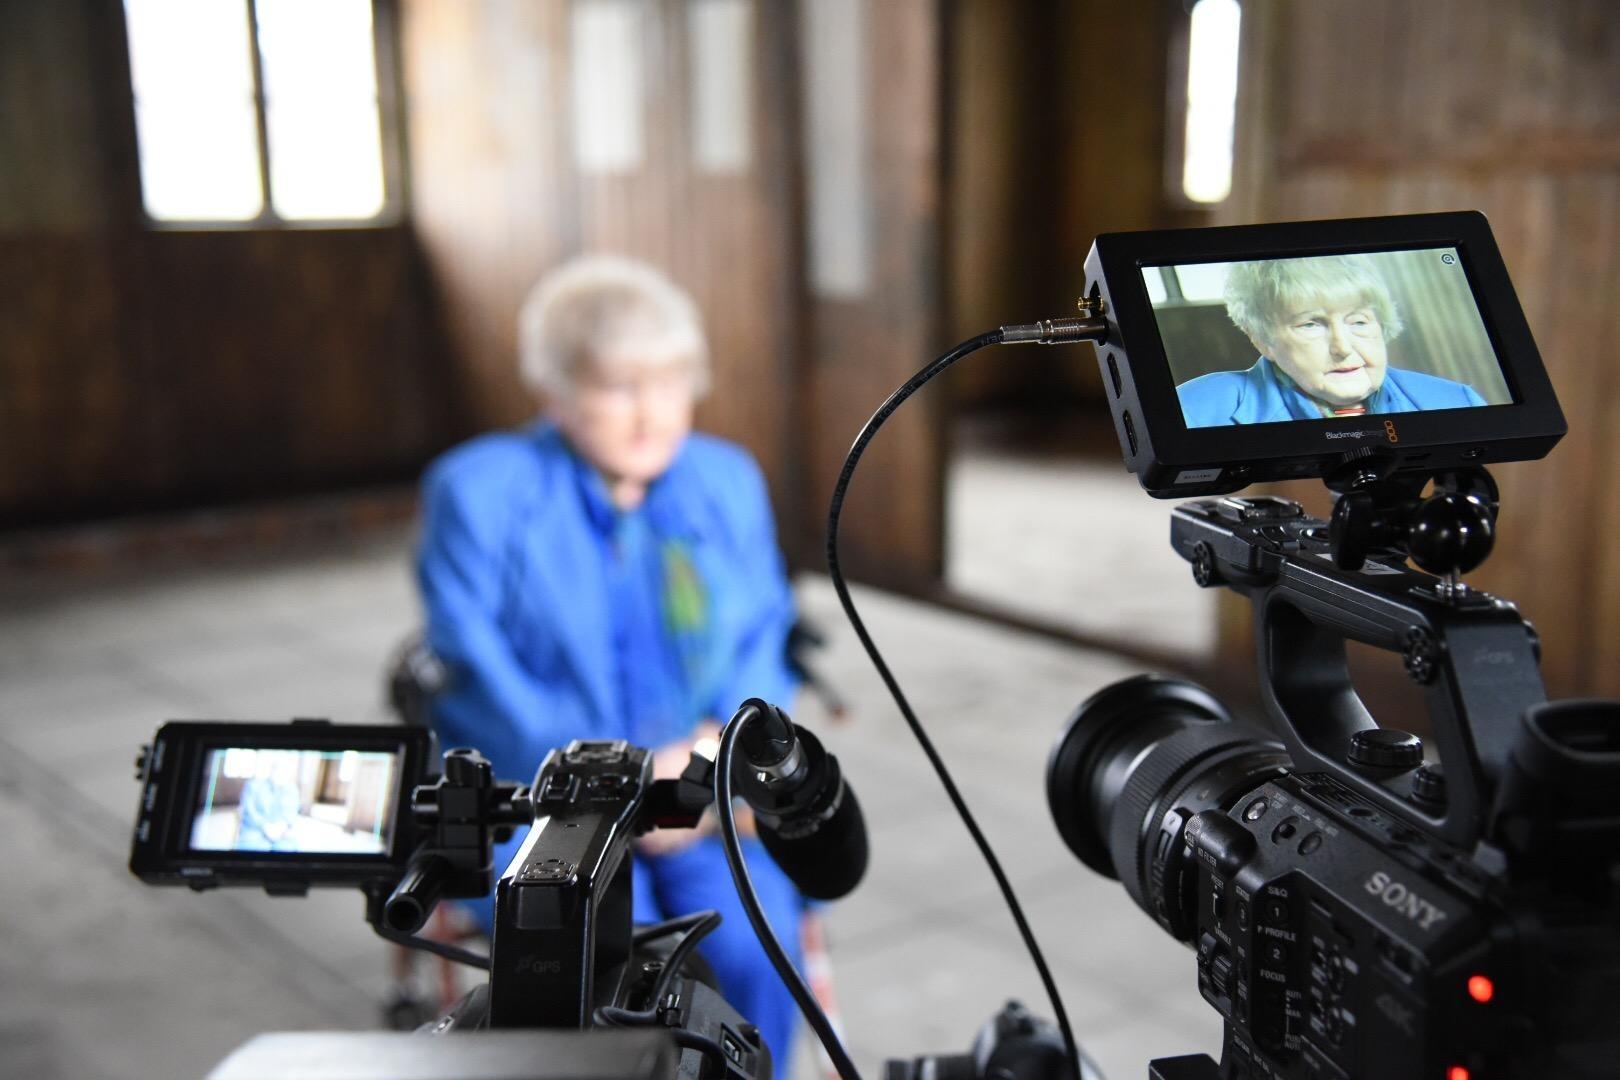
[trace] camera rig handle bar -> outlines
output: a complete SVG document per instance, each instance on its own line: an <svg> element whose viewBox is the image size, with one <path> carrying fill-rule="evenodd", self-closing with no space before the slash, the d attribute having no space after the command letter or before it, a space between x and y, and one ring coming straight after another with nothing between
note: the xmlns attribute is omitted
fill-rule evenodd
<svg viewBox="0 0 1620 1080"><path fill-rule="evenodd" d="M1297 503L1272 497L1207 500L1176 507L1172 517L1172 545L1191 564L1200 585L1226 584L1254 602L1262 696L1274 727L1300 772L1328 772L1357 795L1466 850L1486 836L1495 787L1505 773L1525 709L1545 701L1536 635L1511 603L1482 593L1449 589L1438 579L1389 562L1365 559L1357 571L1342 568L1324 522L1305 516ZM1376 723L1353 688L1347 663L1345 640L1354 640L1403 656L1409 675L1425 688L1444 774L1422 763L1421 744L1412 736L1387 754Z"/></svg>
<svg viewBox="0 0 1620 1080"><path fill-rule="evenodd" d="M514 782L494 780L491 764L476 750L458 747L443 754L443 771L436 784L420 786L412 792L412 818L426 836L413 853L404 875L380 906L380 918L393 932L410 934L420 930L441 898L472 898L488 894L493 880L493 846L515 826L532 820L533 812L527 789Z"/></svg>

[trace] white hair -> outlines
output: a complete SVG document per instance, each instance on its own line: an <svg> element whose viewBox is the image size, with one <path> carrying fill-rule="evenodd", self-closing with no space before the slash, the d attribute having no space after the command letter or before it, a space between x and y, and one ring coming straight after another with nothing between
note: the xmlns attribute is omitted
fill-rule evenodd
<svg viewBox="0 0 1620 1080"><path fill-rule="evenodd" d="M606 360L621 358L690 363L694 368L694 389L699 396L707 389L709 376L708 351L698 309L689 295L652 266L618 256L595 255L574 259L544 277L530 292L519 315L520 373L527 387L554 400L569 396L583 373Z"/></svg>
<svg viewBox="0 0 1620 1080"><path fill-rule="evenodd" d="M1343 300L1366 305L1374 312L1387 342L1399 336L1404 326L1396 305L1371 259L1363 253L1234 263L1225 284L1226 309L1233 323L1251 339L1270 343L1278 322L1293 312L1326 301Z"/></svg>

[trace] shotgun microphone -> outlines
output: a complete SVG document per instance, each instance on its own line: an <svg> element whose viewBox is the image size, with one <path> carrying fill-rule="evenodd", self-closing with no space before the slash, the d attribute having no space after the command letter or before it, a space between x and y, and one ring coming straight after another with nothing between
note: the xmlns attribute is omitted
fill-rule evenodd
<svg viewBox="0 0 1620 1080"><path fill-rule="evenodd" d="M740 733L733 777L734 789L755 812L761 843L804 895L819 900L837 899L851 892L862 879L868 860L868 843L862 815L852 788L844 781L836 758L827 752L811 732L793 723L783 711L758 699L749 700L757 712Z"/></svg>

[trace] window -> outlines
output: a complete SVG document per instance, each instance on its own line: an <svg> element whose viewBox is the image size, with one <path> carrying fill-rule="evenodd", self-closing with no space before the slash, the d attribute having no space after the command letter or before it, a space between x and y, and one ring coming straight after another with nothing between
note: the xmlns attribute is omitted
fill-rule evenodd
<svg viewBox="0 0 1620 1080"><path fill-rule="evenodd" d="M644 97L642 62L643 4L635 0L584 0L573 5L570 24L573 85L573 128L575 155L580 170L587 175L604 176L633 173L643 166L645 156Z"/></svg>
<svg viewBox="0 0 1620 1080"><path fill-rule="evenodd" d="M389 206L372 0L124 0L144 206L149 216L159 222L269 224L286 222L361 221L377 218Z"/></svg>
<svg viewBox="0 0 1620 1080"><path fill-rule="evenodd" d="M1181 188L1186 198L1196 203L1213 204L1228 198L1231 187L1241 8L1237 0L1199 0L1191 10L1187 53L1184 146L1182 163Z"/></svg>
<svg viewBox="0 0 1620 1080"><path fill-rule="evenodd" d="M868 0L800 0L801 68L804 73L804 152L808 175L806 191L810 282L815 293L822 298L859 299L869 291L873 274L873 219L868 132L870 89Z"/></svg>
<svg viewBox="0 0 1620 1080"><path fill-rule="evenodd" d="M738 174L747 172L751 158L753 15L752 0L692 0L687 9L693 156L699 170L708 174Z"/></svg>
<svg viewBox="0 0 1620 1080"><path fill-rule="evenodd" d="M1144 280L1152 303L1157 307L1168 303L1205 304L1224 304L1224 291L1231 264L1224 262L1155 267L1144 271Z"/></svg>

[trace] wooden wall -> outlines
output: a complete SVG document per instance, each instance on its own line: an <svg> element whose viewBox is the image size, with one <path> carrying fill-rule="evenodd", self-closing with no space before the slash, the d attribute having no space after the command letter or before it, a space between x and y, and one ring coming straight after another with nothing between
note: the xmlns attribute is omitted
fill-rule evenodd
<svg viewBox="0 0 1620 1080"><path fill-rule="evenodd" d="M1246 0L1235 195L1224 215L1230 221L1283 220L1476 208L1488 215L1569 422L1570 433L1546 460L1495 467L1504 497L1496 554L1472 580L1516 601L1542 634L1544 674L1554 694L1620 694L1620 669L1612 661L1620 634L1620 502L1613 466L1620 458L1620 372L1611 347L1620 337L1620 10L1603 0L1430 0L1420 5L1398 0ZM1250 647L1246 603L1229 606L1223 626L1223 666L1242 665Z"/></svg>
<svg viewBox="0 0 1620 1080"><path fill-rule="evenodd" d="M186 231L148 227L142 217L121 5L107 0L0 4L0 528L175 506L187 506L406 477L456 432L437 374L440 355L430 297L411 235L405 228Z"/></svg>
<svg viewBox="0 0 1620 1080"><path fill-rule="evenodd" d="M1081 267L1094 237L1101 232L1208 224L1211 214L1170 199L1167 187L1167 129L1178 115L1170 106L1174 46L1188 19L1181 0L1154 0L1122 7L1099 0L950 0L947 61L949 290L947 308L952 337L960 338L993 325L1068 314L1082 289ZM1089 348L1013 350L963 370L956 378L958 408L1043 406L1069 424L1093 421L1111 433L1096 363Z"/></svg>
<svg viewBox="0 0 1620 1080"><path fill-rule="evenodd" d="M699 173L689 161L687 3L646 0L646 163L630 175L586 176L573 163L568 0L379 0L399 20L412 197L403 223L378 229L191 230L155 228L143 220L121 5L114 0L67 0L52 4L0 4L0 527L26 526L411 477L432 453L472 432L525 421L535 408L516 380L515 314L526 291L543 272L577 251L618 250L661 264L695 293L706 314L716 360L716 392L700 411L700 425L749 445L771 477L790 554L818 566L828 489L856 428L881 398L947 341L941 327L944 199L941 0L867 0L862 7L871 114L862 153L873 200L873 275L862 296L819 297L806 284L800 4L753 3L752 165L741 174ZM846 532L849 565L895 585L931 579L940 568L943 426L937 400L909 410L887 429L853 494Z"/></svg>

